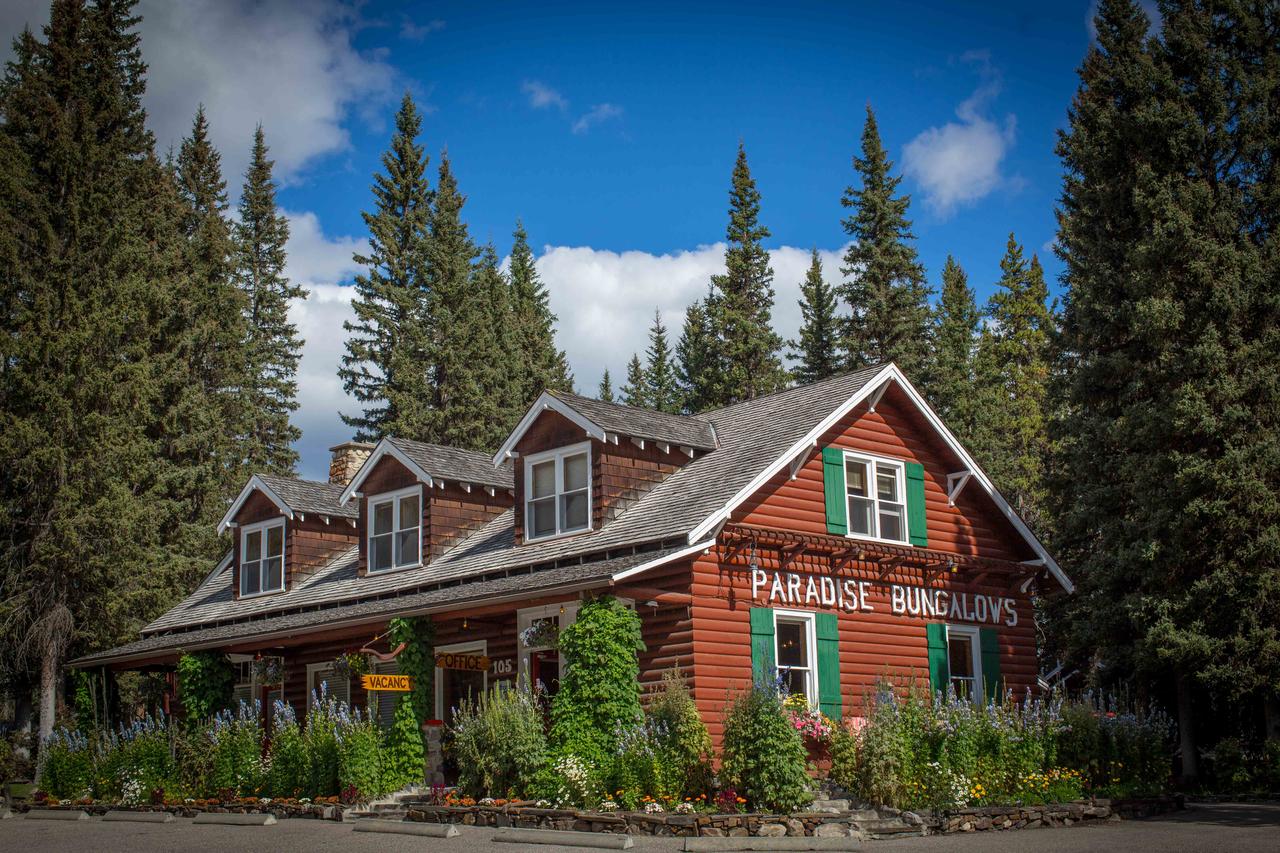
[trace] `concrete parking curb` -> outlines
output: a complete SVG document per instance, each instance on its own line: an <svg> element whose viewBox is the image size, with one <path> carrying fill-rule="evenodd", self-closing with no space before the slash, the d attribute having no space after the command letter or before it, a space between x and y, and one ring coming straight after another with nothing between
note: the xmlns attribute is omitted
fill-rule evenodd
<svg viewBox="0 0 1280 853"><path fill-rule="evenodd" d="M374 819L365 819L355 824L353 831L401 834L437 838L453 838L459 835L458 829L453 824L434 824L404 821L390 821Z"/></svg>
<svg viewBox="0 0 1280 853"><path fill-rule="evenodd" d="M88 820L89 816L85 811L77 809L76 810L64 809L57 810L49 809L32 809L26 813L26 819L43 820Z"/></svg>
<svg viewBox="0 0 1280 853"><path fill-rule="evenodd" d="M271 814L221 813L212 813L206 812L197 814L193 819L193 824L212 824L250 826L269 826L277 823L275 816Z"/></svg>
<svg viewBox="0 0 1280 853"><path fill-rule="evenodd" d="M523 829L502 829L491 840L495 842L579 847L619 850L631 849L635 844L631 836L605 833L595 833L559 830Z"/></svg>
<svg viewBox="0 0 1280 853"><path fill-rule="evenodd" d="M720 851L855 851L861 849L860 840L852 837L699 837L685 839L683 850L692 853L716 853Z"/></svg>
<svg viewBox="0 0 1280 853"><path fill-rule="evenodd" d="M102 819L109 822L122 821L152 823L169 823L174 821L174 815L166 811L152 812L137 812L122 810L109 810L104 814Z"/></svg>

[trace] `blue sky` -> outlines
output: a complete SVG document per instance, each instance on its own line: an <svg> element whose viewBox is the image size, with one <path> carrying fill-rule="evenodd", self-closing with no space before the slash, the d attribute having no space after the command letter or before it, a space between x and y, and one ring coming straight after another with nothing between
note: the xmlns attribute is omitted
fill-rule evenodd
<svg viewBox="0 0 1280 853"><path fill-rule="evenodd" d="M447 145L463 192L472 236L508 252L514 220L523 217L560 320L559 333L582 391L592 393L605 366L618 378L657 308L676 335L684 306L701 294L720 262L730 168L741 138L763 197L762 220L773 232L777 330L792 337L800 320L795 301L811 245L822 250L828 279L838 281L843 189L850 181L867 102L876 110L883 138L910 194L919 252L934 286L947 253L956 255L983 300L992 290L1007 235L1012 230L1055 279L1061 267L1050 251L1061 168L1053 151L1089 40L1089 3L639 4L371 2L353 6L333 0L191 2L142 0L143 55L151 65L147 107L160 147L179 142L199 101L205 103L234 196L255 122L263 121L283 185L278 200L291 218L290 274L312 294L293 314L307 340L300 377L302 474L323 477L328 446L347 437L336 412L352 410L334 376L350 305L351 256L365 238L361 217L401 92L411 90L426 112L423 139L435 163ZM0 9L0 34L47 19L47 0L15 0Z"/></svg>

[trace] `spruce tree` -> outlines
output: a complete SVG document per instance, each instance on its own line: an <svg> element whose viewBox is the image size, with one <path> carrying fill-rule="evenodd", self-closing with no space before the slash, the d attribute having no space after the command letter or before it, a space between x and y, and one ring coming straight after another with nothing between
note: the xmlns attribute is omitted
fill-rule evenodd
<svg viewBox="0 0 1280 853"><path fill-rule="evenodd" d="M545 390L573 391L573 381L564 352L557 348L554 336L554 323L557 318L550 310L548 294L537 273L533 254L523 224L517 221L510 261L510 274L518 351L514 366L518 373L521 401L525 407Z"/></svg>
<svg viewBox="0 0 1280 853"><path fill-rule="evenodd" d="M605 367L597 392L597 399L606 402L614 402L615 400L609 370Z"/></svg>
<svg viewBox="0 0 1280 853"><path fill-rule="evenodd" d="M649 332L650 342L646 352L646 366L644 371L645 397L648 407L662 412L673 413L680 411L681 397L677 382L676 372L667 338L667 328L663 325L659 311L655 310L653 324Z"/></svg>
<svg viewBox="0 0 1280 853"><path fill-rule="evenodd" d="M682 332L676 348L677 377L682 395L682 409L689 413L698 413L714 407L719 395L719 365L716 359L716 343L708 316L707 305L712 297L710 293L705 301L696 301L687 308Z"/></svg>
<svg viewBox="0 0 1280 853"><path fill-rule="evenodd" d="M643 408L649 408L648 387L644 369L638 354L634 354L628 364L626 383L622 386L621 393L622 402L627 405Z"/></svg>
<svg viewBox="0 0 1280 853"><path fill-rule="evenodd" d="M934 346L924 375L924 391L934 409L967 447L973 439L975 417L979 409L975 400L975 354L980 318L973 289L968 285L967 275L950 254L943 268L941 293L933 335Z"/></svg>
<svg viewBox="0 0 1280 853"><path fill-rule="evenodd" d="M264 133L261 124L255 130L251 161L242 191L236 228L235 279L246 298L248 373L246 401L249 407L246 455L249 467L256 473L292 474L298 457L291 445L301 437L301 431L290 422L290 414L298 408L296 373L303 343L288 316L289 300L306 297L306 290L290 282L284 273L289 224L286 217L278 213L275 198L276 187L272 175L274 161L268 159Z"/></svg>
<svg viewBox="0 0 1280 853"><path fill-rule="evenodd" d="M929 291L923 270L911 242L914 238L907 215L910 199L907 195L895 195L902 178L891 174L893 166L882 144L875 116L869 105L861 141L862 156L852 159L861 186L846 188L840 203L853 212L841 223L852 241L844 257L843 274L847 277L838 290L852 312L844 330L843 343L847 366L853 368L893 361L910 377L919 376L929 350Z"/></svg>
<svg viewBox="0 0 1280 853"><path fill-rule="evenodd" d="M395 119L395 130L388 150L381 156L382 172L373 176L374 211L361 214L369 231L369 251L353 257L365 270L355 278L354 321L343 322L348 335L338 374L345 390L363 406L360 414L342 416L344 423L354 428L356 440L376 440L387 434L422 440L429 432L429 364L430 340L428 294L425 271L428 222L432 197L425 171L429 159L418 140L422 120L411 97L406 91Z"/></svg>
<svg viewBox="0 0 1280 853"><path fill-rule="evenodd" d="M761 243L771 233L759 222L760 196L750 172L744 147L740 142L731 180L729 221L726 232L725 274L712 277L713 294L707 305L707 316L715 341L714 350L719 382L712 405L726 405L774 392L786 386L789 378L779 356L783 341L771 328L771 313L774 297L769 255Z"/></svg>
<svg viewBox="0 0 1280 853"><path fill-rule="evenodd" d="M834 290L824 279L822 265L818 252L815 247L811 252L811 263L801 288L802 297L799 303L802 314L802 324L798 339L791 343L793 357L799 362L794 371L795 379L802 384L812 383L832 376L841 369L839 321L836 312L837 302Z"/></svg>
<svg viewBox="0 0 1280 853"><path fill-rule="evenodd" d="M496 410L493 423L486 426L488 434L486 449L496 449L512 430L525 412L518 377L511 364L512 353L516 352L517 342L511 288L507 277L502 273L496 249L491 241L482 249L480 260L475 272L478 292L487 312L488 324L486 355L489 364L486 396L495 402Z"/></svg>

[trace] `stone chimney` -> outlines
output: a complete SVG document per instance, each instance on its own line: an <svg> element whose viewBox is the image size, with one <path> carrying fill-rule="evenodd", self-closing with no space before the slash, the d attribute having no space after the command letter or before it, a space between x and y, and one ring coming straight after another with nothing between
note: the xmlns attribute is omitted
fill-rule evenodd
<svg viewBox="0 0 1280 853"><path fill-rule="evenodd" d="M353 441L349 441L329 448L332 455L329 474L329 483L346 486L352 481L363 464L368 460L374 447L373 444Z"/></svg>

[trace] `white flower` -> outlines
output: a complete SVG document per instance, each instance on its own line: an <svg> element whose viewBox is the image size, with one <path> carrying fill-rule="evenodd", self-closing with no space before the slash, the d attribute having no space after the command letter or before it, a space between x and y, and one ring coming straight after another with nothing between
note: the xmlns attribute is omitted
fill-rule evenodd
<svg viewBox="0 0 1280 853"><path fill-rule="evenodd" d="M694 812L694 805L690 802L680 802L675 808L675 812L679 814L690 814Z"/></svg>
<svg viewBox="0 0 1280 853"><path fill-rule="evenodd" d="M661 804L656 802L650 802L645 805L644 812L650 814L656 814L665 812L665 810Z"/></svg>
<svg viewBox="0 0 1280 853"><path fill-rule="evenodd" d="M63 799L59 800L59 805L66 806L71 804L71 800L67 799Z"/></svg>
<svg viewBox="0 0 1280 853"><path fill-rule="evenodd" d="M482 806L491 806L496 804L495 798L488 797L484 797L478 801L478 804Z"/></svg>
<svg viewBox="0 0 1280 853"><path fill-rule="evenodd" d="M620 805L611 799L606 799L600 803L599 809L602 811L614 811L618 809Z"/></svg>
<svg viewBox="0 0 1280 853"><path fill-rule="evenodd" d="M535 807L540 808L546 808L550 807L550 802L544 799L540 799L535 802Z"/></svg>

